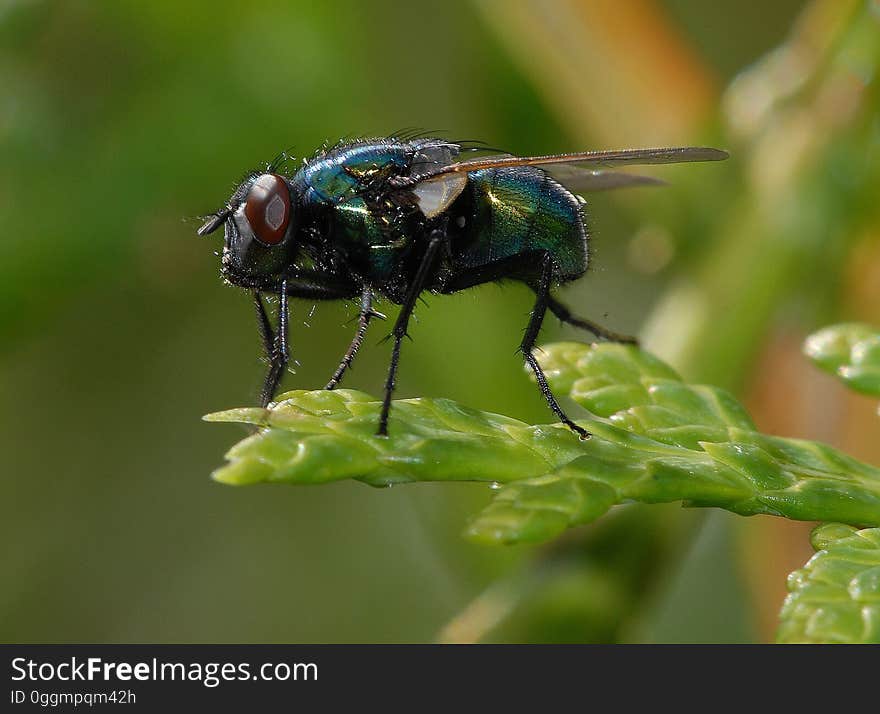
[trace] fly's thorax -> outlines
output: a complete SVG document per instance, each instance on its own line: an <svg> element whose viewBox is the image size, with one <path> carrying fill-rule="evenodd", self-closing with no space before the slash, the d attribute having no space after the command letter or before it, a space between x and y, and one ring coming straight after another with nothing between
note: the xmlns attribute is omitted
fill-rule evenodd
<svg viewBox="0 0 880 714"><path fill-rule="evenodd" d="M392 276L410 249L412 242L423 230L424 219L413 205L399 204L393 200L371 201L357 196L333 206L328 232L325 236L329 248L345 256L347 262L354 271L378 283L382 283Z"/></svg>

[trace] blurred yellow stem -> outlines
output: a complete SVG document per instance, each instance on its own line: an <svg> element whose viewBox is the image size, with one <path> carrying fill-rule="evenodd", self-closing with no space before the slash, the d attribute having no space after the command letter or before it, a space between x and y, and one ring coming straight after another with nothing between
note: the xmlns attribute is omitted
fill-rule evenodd
<svg viewBox="0 0 880 714"><path fill-rule="evenodd" d="M603 146L666 145L689 141L695 128L704 124L717 99L715 80L658 4L650 0L558 0L549 3L538 0L478 0L478 5L490 25L505 42L511 54L565 124L570 134L585 146L597 141Z"/></svg>

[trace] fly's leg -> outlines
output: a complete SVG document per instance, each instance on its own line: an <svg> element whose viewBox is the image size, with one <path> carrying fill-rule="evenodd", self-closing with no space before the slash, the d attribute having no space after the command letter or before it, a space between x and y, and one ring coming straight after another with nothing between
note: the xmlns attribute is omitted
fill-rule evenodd
<svg viewBox="0 0 880 714"><path fill-rule="evenodd" d="M590 332L598 338L604 339L612 342L632 344L638 344L637 338L617 333L607 329L587 319L574 316L566 306L559 302L551 296L547 297L547 306L554 315L563 322Z"/></svg>
<svg viewBox="0 0 880 714"><path fill-rule="evenodd" d="M271 359L275 337L274 332L269 319L259 290L254 290L253 295L255 310L257 318L258 328L262 346L267 359Z"/></svg>
<svg viewBox="0 0 880 714"><path fill-rule="evenodd" d="M260 402L263 407L267 406L274 396L285 369L289 361L288 336L289 311L288 306L288 287L286 280L281 283L279 290L279 312L277 333L273 331L259 291L254 291L254 298L258 321L258 327L266 354L271 364L263 385Z"/></svg>
<svg viewBox="0 0 880 714"><path fill-rule="evenodd" d="M370 322L372 318L385 319L385 316L372 308L372 290L365 289L361 298L361 307L358 322L358 329L339 365L326 386L325 390L331 390L338 386L346 372L355 358L362 344Z"/></svg>
<svg viewBox="0 0 880 714"><path fill-rule="evenodd" d="M554 268L551 256L545 253L542 260L541 275L538 283L534 288L536 295L536 300L520 346L521 351L526 362L533 371L540 389L549 406L563 424L567 426L582 439L590 438L590 433L578 425L565 414L551 390L543 372L532 352L543 322L546 311L551 304L550 290L552 282Z"/></svg>
<svg viewBox="0 0 880 714"><path fill-rule="evenodd" d="M261 391L261 405L266 406L274 396L289 361L288 334L289 316L288 302L290 297L317 300L350 299L356 295L359 289L356 285L337 281L322 284L312 282L315 278L310 275L284 279L273 291L279 293L279 312L277 332L273 330L259 289L252 291L262 345L270 364L270 368Z"/></svg>
<svg viewBox="0 0 880 714"><path fill-rule="evenodd" d="M400 351L403 338L407 336L408 323L420 294L428 283L432 266L437 255L445 240L445 234L441 231L434 231L416 274L408 289L403 302L401 310L391 334L394 340L389 370L386 381L383 401L377 434L381 436L387 436L388 428L388 421L393 391L395 387L400 355Z"/></svg>

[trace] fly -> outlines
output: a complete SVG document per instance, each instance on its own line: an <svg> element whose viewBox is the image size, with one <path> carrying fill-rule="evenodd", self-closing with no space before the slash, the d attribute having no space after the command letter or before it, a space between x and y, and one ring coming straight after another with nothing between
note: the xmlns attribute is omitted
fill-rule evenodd
<svg viewBox="0 0 880 714"><path fill-rule="evenodd" d="M252 292L262 344L271 365L260 396L263 407L272 401L288 361L288 299L360 301L356 333L325 389L337 388L356 356L373 319L385 317L372 306L377 295L402 307L390 335L393 341L377 435L387 436L392 395L396 385L402 343L421 293L449 294L492 281L511 279L525 283L535 294L534 305L519 348L548 404L559 420L584 439L590 435L564 413L533 353L546 312L601 339L631 343L636 341L574 314L553 296L552 289L585 275L590 259L583 200L572 191L595 191L663 183L653 178L606 170L610 166L715 161L728 158L723 150L695 147L597 151L524 157L501 154L461 160L461 153L480 149L432 137L389 138L342 142L304 162L292 175L275 166L248 175L222 209L211 215L197 233L204 236L224 226L225 241L221 259L224 280ZM278 294L278 318L273 327L262 295Z"/></svg>

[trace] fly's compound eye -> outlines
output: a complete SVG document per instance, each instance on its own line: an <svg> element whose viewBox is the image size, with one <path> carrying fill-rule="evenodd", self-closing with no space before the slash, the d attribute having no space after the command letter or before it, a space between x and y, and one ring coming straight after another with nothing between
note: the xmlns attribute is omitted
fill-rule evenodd
<svg viewBox="0 0 880 714"><path fill-rule="evenodd" d="M289 190L285 181L281 176L274 174L263 174L255 180L249 191L244 208L245 216L257 240L266 245L276 245L283 241L289 224L291 211Z"/></svg>

